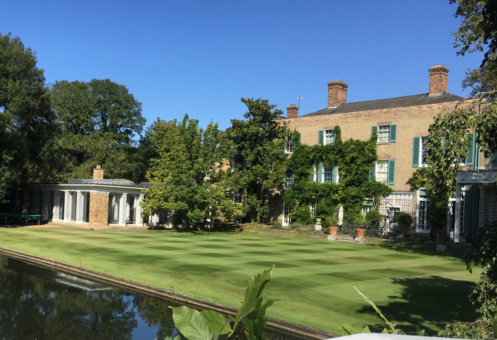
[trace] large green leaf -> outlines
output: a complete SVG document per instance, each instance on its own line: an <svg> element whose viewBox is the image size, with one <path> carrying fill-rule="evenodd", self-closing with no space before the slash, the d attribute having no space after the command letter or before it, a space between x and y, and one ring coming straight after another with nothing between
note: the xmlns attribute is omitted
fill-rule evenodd
<svg viewBox="0 0 497 340"><path fill-rule="evenodd" d="M345 336L356 334L356 332L350 325L346 324L340 324L340 333Z"/></svg>
<svg viewBox="0 0 497 340"><path fill-rule="evenodd" d="M246 295L241 307L238 312L236 316L235 322L232 333L233 333L240 321L255 309L257 300L264 290L266 285L270 280L272 276L273 265L272 267L254 276L249 282L246 291Z"/></svg>
<svg viewBox="0 0 497 340"><path fill-rule="evenodd" d="M209 324L205 317L198 312L197 310L189 308L185 306L182 306L173 308L173 319L176 326L185 337L189 340L211 340L214 333L210 331Z"/></svg>
<svg viewBox="0 0 497 340"><path fill-rule="evenodd" d="M371 333L371 332L368 325L366 325L363 329L361 333Z"/></svg>
<svg viewBox="0 0 497 340"><path fill-rule="evenodd" d="M211 310L204 310L199 313L207 320L210 331L214 334L219 332L222 335L227 334L231 331L230 327L227 323L227 319L221 314Z"/></svg>

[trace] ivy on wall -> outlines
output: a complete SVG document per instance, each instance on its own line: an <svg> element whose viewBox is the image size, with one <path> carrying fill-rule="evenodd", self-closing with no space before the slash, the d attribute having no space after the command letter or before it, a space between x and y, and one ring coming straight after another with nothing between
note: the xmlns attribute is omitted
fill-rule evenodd
<svg viewBox="0 0 497 340"><path fill-rule="evenodd" d="M294 136L295 145L293 153L286 161L285 166L293 174L291 187L284 190L282 196L285 206L289 208L291 212L289 216L293 221L306 224L313 223L316 218L322 218L324 225L335 224L337 211L341 205L344 211L344 222L351 222L362 217L361 210L366 198L373 198L377 209L382 196L389 195L393 191L385 184L370 180L370 172L377 159L376 144L377 136L376 132L368 141L363 141L351 139L342 142L340 126L335 126L334 131L334 142L330 144L309 146L300 144L300 134L295 131ZM334 172L339 175L339 183L320 183L314 181L314 174L322 162L323 168L336 169ZM315 203L314 217L311 215L310 206Z"/></svg>

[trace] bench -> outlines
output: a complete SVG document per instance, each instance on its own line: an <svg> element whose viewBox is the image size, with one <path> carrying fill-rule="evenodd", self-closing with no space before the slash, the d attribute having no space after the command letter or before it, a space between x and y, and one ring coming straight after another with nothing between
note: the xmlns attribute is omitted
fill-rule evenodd
<svg viewBox="0 0 497 340"><path fill-rule="evenodd" d="M35 214L12 213L0 213L0 217L4 217L5 225L7 225L7 218L19 218L19 220L22 220L22 218L25 218L26 225L28 225L28 221L30 218L37 219L38 225L40 225L41 219L41 215Z"/></svg>

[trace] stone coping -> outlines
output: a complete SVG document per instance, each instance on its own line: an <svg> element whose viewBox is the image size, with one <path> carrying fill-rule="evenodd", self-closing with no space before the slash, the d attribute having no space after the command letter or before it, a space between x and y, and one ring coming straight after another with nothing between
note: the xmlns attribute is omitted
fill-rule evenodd
<svg viewBox="0 0 497 340"><path fill-rule="evenodd" d="M106 274L80 267L31 254L0 247L0 254L8 257L52 270L69 274L109 285L137 294L155 298L164 301L169 302L173 305L183 305L200 310L208 309L216 311L223 314L235 317L238 309L233 307L190 296L173 291L118 277ZM292 338L301 340L308 339L319 340L340 337L340 335L321 330L307 326L269 317L268 318L266 329L274 333L288 336Z"/></svg>

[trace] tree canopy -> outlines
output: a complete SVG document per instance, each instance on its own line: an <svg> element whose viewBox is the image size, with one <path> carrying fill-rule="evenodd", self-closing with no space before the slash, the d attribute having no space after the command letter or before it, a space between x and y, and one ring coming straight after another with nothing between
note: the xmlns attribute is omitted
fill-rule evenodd
<svg viewBox="0 0 497 340"><path fill-rule="evenodd" d="M283 112L276 109L276 105L270 104L268 100L243 98L240 100L246 105L248 110L244 115L245 120L231 119L232 126L225 131L223 142L226 158L232 161L232 171L228 175L227 184L233 191L242 195L244 209L243 213L248 221L270 222L269 202L278 196L278 189L282 188L282 181L286 171L283 165L286 159L285 150L285 141L291 138L292 134L284 122L279 119Z"/></svg>
<svg viewBox="0 0 497 340"><path fill-rule="evenodd" d="M93 79L89 82L79 82L57 81L51 88L51 102L56 114L61 133L58 142L59 147L64 151L65 161L64 181L74 178L91 178L92 168L98 163L106 169L105 175L111 178L127 178L133 180L141 180L145 172L132 164L136 161L144 161L140 154L142 151L146 152L144 146L138 147L138 141L133 138L140 138L145 121L141 114L141 105L128 90L125 86L113 82L108 79L102 80Z"/></svg>
<svg viewBox="0 0 497 340"><path fill-rule="evenodd" d="M55 122L55 117L51 108L48 88L45 84L44 70L38 68L36 56L32 50L24 46L19 37L12 38L10 34L4 35L0 34L0 191L0 202L4 197L9 186L14 183L49 181L55 177L55 168L56 160L50 151L51 141L57 133L57 126Z"/></svg>

